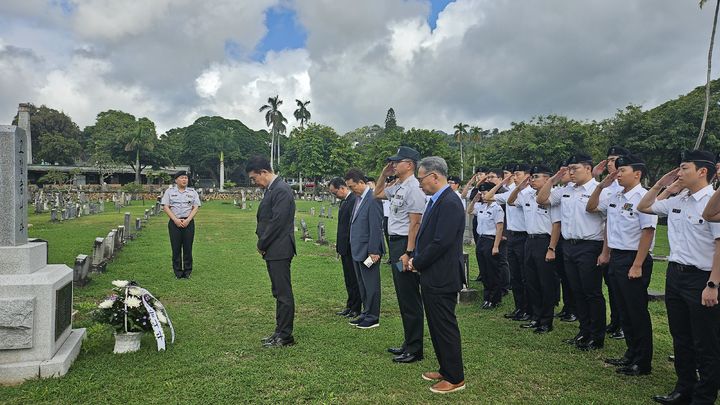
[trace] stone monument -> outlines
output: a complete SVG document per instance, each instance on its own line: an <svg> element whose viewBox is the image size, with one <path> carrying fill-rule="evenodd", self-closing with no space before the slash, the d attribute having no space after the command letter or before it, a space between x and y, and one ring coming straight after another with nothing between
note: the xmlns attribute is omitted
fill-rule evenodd
<svg viewBox="0 0 720 405"><path fill-rule="evenodd" d="M79 353L85 329L72 329L73 287L73 270L65 265L47 265L47 244L40 242L29 242L27 235L27 151L29 146L24 128L12 126L0 126L0 190L0 210L3 214L0 224L0 383L7 384L20 383L27 379L63 376ZM20 105L18 123L29 123L29 115L26 105Z"/></svg>

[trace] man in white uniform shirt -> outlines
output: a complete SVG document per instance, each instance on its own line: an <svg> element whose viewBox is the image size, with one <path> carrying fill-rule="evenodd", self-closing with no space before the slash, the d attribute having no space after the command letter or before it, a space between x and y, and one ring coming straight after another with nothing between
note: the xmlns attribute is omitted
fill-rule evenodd
<svg viewBox="0 0 720 405"><path fill-rule="evenodd" d="M602 272L598 270L597 261L603 247L605 218L599 213L587 213L586 208L587 202L598 183L592 176L592 158L584 153L577 153L569 159L567 168L559 171L538 192L537 203L543 205L549 203L553 206L559 206L561 215L562 233L564 240L564 258L565 270L576 300L576 310L580 325L578 335L574 338L576 347L582 350L591 350L603 348L604 344L606 320L606 308L602 288ZM571 184L564 187L557 193L551 193L552 186L559 183L565 171L569 171Z"/></svg>
<svg viewBox="0 0 720 405"><path fill-rule="evenodd" d="M670 248L666 278L666 303L669 327L673 342L677 380L673 391L667 395L652 397L657 402L667 404L691 403L711 404L715 402L720 384L720 307L703 305L703 293L707 288L716 289L717 285L710 277L713 266L713 253L718 251L720 235L720 224L705 220L702 215L713 193L710 183L715 174L715 155L709 152L696 150L682 154L680 167L666 174L652 187L639 203L638 209L642 212L668 217L668 237ZM664 187L677 196L661 200L655 200Z"/></svg>
<svg viewBox="0 0 720 405"><path fill-rule="evenodd" d="M622 357L615 359L606 359L605 362L619 367L616 371L622 374L634 376L649 374L651 370L653 347L651 318L648 309L647 291L651 278L653 265L652 258L649 253L652 250L657 222L657 216L639 212L637 208L639 202L647 192L640 183L646 172L644 161L635 155L617 157L617 170L609 174L597 187L588 202L586 209L590 212L600 211L607 215L606 234L610 252L609 273L615 288L616 310L622 323L627 349ZM621 186L621 190L608 195L606 191L615 182Z"/></svg>

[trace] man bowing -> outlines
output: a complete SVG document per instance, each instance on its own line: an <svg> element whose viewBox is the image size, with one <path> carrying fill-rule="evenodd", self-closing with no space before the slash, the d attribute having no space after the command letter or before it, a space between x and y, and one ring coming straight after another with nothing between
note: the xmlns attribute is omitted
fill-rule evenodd
<svg viewBox="0 0 720 405"><path fill-rule="evenodd" d="M429 389L435 393L448 393L464 389L465 385L461 346L461 339L455 312L458 291L462 288L463 280L462 246L465 223L465 215L462 204L447 183L448 169L445 160L439 157L433 156L420 160L418 176L420 186L425 193L431 197L424 214L416 240L414 254L409 264L410 268L420 274L421 293L431 339L440 366L438 372L424 372L421 377L428 381L438 381Z"/></svg>

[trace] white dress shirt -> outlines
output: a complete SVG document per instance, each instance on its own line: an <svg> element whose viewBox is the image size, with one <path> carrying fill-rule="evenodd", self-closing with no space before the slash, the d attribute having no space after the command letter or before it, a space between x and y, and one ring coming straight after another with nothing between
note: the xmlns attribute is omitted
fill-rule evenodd
<svg viewBox="0 0 720 405"><path fill-rule="evenodd" d="M668 216L668 235L670 250L669 261L684 265L693 266L705 271L711 271L715 240L720 238L720 223L714 223L706 221L702 218L702 213L714 191L711 185L708 186L691 195L688 191L684 191L674 197L654 202L650 209L659 216Z"/></svg>
<svg viewBox="0 0 720 405"><path fill-rule="evenodd" d="M506 205L507 226L508 230L516 232L525 232L526 228L525 219L522 207L515 205ZM507 192L496 194L494 198L498 204L507 204L507 201L512 191L507 191ZM518 193L520 194L527 193L529 189L524 189Z"/></svg>
<svg viewBox="0 0 720 405"><path fill-rule="evenodd" d="M543 205L538 205L536 200L537 192L533 189L529 187L520 192L515 202L515 206L520 208L523 212L525 225L528 233L532 235L543 234L551 235L552 230L552 217L551 212L558 211L557 207L553 207L549 204Z"/></svg>
<svg viewBox="0 0 720 405"><path fill-rule="evenodd" d="M564 187L560 188L558 192L551 193L550 198L552 206L560 206L563 238L567 240L573 239L603 241L604 239L604 225L605 221L604 216L600 213L587 213L586 206L588 201L598 183L594 178L582 185L569 184Z"/></svg>
<svg viewBox="0 0 720 405"><path fill-rule="evenodd" d="M625 193L622 187L618 190L617 188L600 200L597 209L606 214L607 220L607 240L609 248L614 249L633 251L638 250L638 247L643 229L651 228L656 230L657 222L657 216L643 213L637 210L637 206L641 199L648 192L639 184L632 189ZM652 250L654 243L654 239L649 249Z"/></svg>
<svg viewBox="0 0 720 405"><path fill-rule="evenodd" d="M496 235L496 224L504 222L504 212L501 206L495 202L490 203L492 204L482 203L475 203L474 210L474 214L477 218L477 226L476 230L479 235Z"/></svg>

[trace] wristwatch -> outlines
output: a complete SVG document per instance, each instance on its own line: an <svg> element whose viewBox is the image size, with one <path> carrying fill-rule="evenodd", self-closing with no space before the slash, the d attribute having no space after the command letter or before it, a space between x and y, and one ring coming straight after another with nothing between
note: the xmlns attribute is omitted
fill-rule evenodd
<svg viewBox="0 0 720 405"><path fill-rule="evenodd" d="M718 288L718 284L712 281L708 281L707 283L707 287L713 289L714 289Z"/></svg>
<svg viewBox="0 0 720 405"><path fill-rule="evenodd" d="M406 250L404 253L406 253L404 254L410 257L411 255L412 257L413 251Z"/></svg>
<svg viewBox="0 0 720 405"><path fill-rule="evenodd" d="M549 250L554 252L555 250L555 248L553 247L548 247L548 251Z"/></svg>

